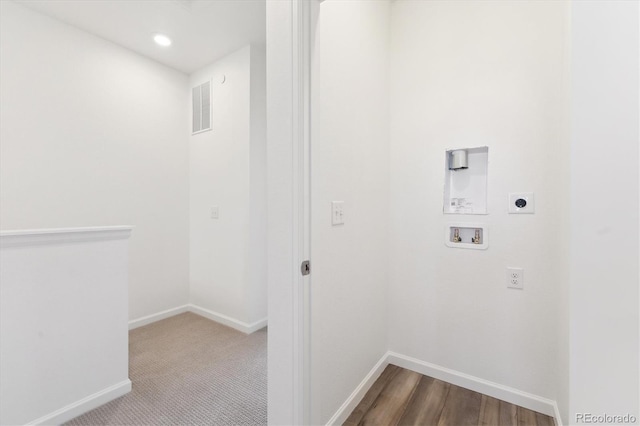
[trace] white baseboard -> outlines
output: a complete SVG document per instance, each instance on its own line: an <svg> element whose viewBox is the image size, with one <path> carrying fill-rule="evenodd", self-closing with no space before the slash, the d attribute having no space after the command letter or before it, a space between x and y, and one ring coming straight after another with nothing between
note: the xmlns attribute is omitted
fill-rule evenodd
<svg viewBox="0 0 640 426"><path fill-rule="evenodd" d="M351 413L360 402L387 365L391 364L468 389L520 406L554 417L557 426L562 426L562 421L556 401L545 398L492 382L473 376L420 360L393 352L389 351L381 358L327 423L327 425L340 425L344 423Z"/></svg>
<svg viewBox="0 0 640 426"><path fill-rule="evenodd" d="M560 413L559 408L556 401L554 401L554 415L556 426L563 426L562 419Z"/></svg>
<svg viewBox="0 0 640 426"><path fill-rule="evenodd" d="M327 425L342 425L347 419L351 413L361 401L371 387L379 377L389 363L387 362L388 354L387 352L369 372L348 398L331 418L327 423Z"/></svg>
<svg viewBox="0 0 640 426"><path fill-rule="evenodd" d="M129 321L129 330L144 326L179 314L189 311L189 305L187 304L150 315L146 316L133 320Z"/></svg>
<svg viewBox="0 0 640 426"><path fill-rule="evenodd" d="M61 424L115 399L131 391L132 386L131 381L128 379L80 400L28 423L28 425L40 425ZM186 312L191 312L248 334L263 328L267 325L267 317L261 320L250 324L242 322L225 315L191 304L187 304L133 320L128 322L130 330L140 327Z"/></svg>
<svg viewBox="0 0 640 426"><path fill-rule="evenodd" d="M93 394L78 401L28 423L26 425L58 425L68 421L130 392L132 388L131 380L126 380Z"/></svg>
<svg viewBox="0 0 640 426"><path fill-rule="evenodd" d="M391 364L401 367L468 389L535 411L557 418L556 410L557 410L555 401L509 387L450 369L433 364L393 352L389 352L387 362ZM556 418L556 421L560 424L560 419Z"/></svg>
<svg viewBox="0 0 640 426"><path fill-rule="evenodd" d="M250 334L267 326L267 317L253 323L246 323L220 313L192 304L187 304L140 318L129 321L129 330L144 326L185 312L191 312L240 331L246 334Z"/></svg>
<svg viewBox="0 0 640 426"><path fill-rule="evenodd" d="M191 304L189 305L189 311L214 321L233 328L246 334L250 334L267 326L267 318L251 323L246 323L220 313Z"/></svg>

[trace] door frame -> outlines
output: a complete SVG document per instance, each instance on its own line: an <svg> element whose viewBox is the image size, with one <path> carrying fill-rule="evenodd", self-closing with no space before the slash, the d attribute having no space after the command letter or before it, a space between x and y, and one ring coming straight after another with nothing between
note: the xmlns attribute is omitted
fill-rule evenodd
<svg viewBox="0 0 640 426"><path fill-rule="evenodd" d="M309 425L310 413L310 293L311 275L302 276L300 268L301 262L310 258L310 214L311 210L310 201L310 61L313 8L317 12L320 0L268 0L266 4L267 56L267 145L268 301L268 423L272 425Z"/></svg>

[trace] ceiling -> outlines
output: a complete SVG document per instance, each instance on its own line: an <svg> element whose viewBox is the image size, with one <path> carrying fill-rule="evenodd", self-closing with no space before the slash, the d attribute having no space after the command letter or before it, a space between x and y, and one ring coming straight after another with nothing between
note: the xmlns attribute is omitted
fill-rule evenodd
<svg viewBox="0 0 640 426"><path fill-rule="evenodd" d="M265 44L266 0L15 0L15 2L108 40L175 69L189 74L250 43ZM154 33L163 33L173 40L172 46L163 48L155 44L152 39Z"/></svg>

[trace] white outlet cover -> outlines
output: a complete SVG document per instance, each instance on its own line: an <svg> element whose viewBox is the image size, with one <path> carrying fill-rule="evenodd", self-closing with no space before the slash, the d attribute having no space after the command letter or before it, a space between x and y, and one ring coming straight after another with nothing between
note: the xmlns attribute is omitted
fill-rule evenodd
<svg viewBox="0 0 640 426"><path fill-rule="evenodd" d="M524 272L522 268L512 267L507 267L506 270L506 283L508 288L524 289Z"/></svg>
<svg viewBox="0 0 640 426"><path fill-rule="evenodd" d="M533 192L519 192L517 193L509 193L508 201L509 205L509 210L508 210L510 214L531 214L535 213L535 198Z"/></svg>

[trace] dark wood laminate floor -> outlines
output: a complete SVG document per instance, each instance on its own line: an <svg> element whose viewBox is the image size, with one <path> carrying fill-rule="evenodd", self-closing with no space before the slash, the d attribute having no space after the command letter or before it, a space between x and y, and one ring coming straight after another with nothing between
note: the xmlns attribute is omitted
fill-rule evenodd
<svg viewBox="0 0 640 426"><path fill-rule="evenodd" d="M368 425L391 426L396 425L451 426L479 425L486 426L555 426L554 418L491 397L408 370L389 364L345 422L344 426Z"/></svg>

